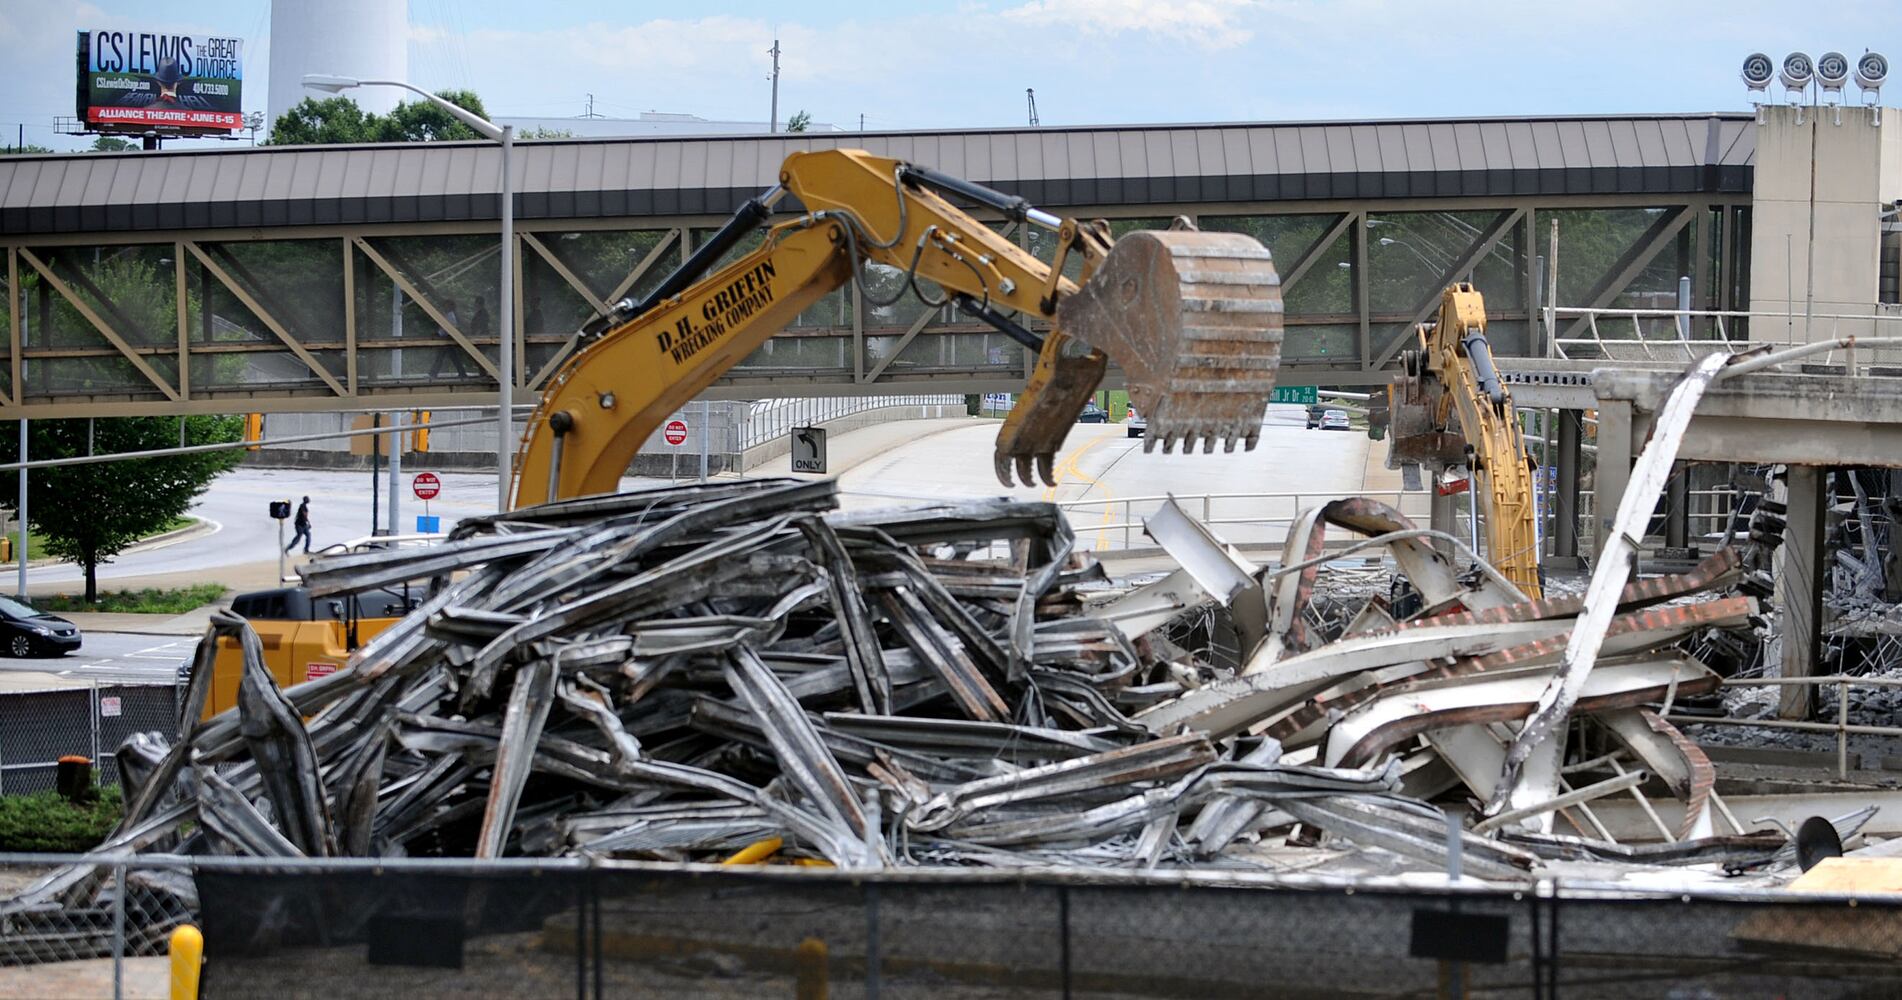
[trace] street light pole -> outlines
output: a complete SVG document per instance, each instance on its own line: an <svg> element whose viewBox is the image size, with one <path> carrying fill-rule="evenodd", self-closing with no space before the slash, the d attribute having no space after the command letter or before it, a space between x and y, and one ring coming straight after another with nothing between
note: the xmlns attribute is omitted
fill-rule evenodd
<svg viewBox="0 0 1902 1000"><path fill-rule="evenodd" d="M431 102L486 138L496 141L501 145L500 181L501 281L498 297L498 389L497 440L498 511L507 511L510 507L514 449L512 413L512 390L514 385L513 244L513 203L511 157L514 136L512 126L499 126L427 91L400 80L368 80L323 74L308 74L303 77L303 86L333 93L360 86L390 86L408 90Z"/></svg>
<svg viewBox="0 0 1902 1000"><path fill-rule="evenodd" d="M497 330L499 339L498 418L497 429L498 513L510 510L514 446L512 394L514 385L513 252L513 208L511 158L513 139L513 126L505 126L500 129L501 163L501 243L500 255L501 277Z"/></svg>

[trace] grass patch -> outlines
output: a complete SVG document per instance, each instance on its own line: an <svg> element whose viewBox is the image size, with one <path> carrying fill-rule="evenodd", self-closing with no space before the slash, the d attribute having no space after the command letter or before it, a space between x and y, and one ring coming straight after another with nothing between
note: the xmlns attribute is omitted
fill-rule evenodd
<svg viewBox="0 0 1902 1000"><path fill-rule="evenodd" d="M0 852L80 853L91 850L104 840L120 820L123 810L121 791L116 785L98 789L92 801L78 805L70 803L51 790L31 794L0 796Z"/></svg>
<svg viewBox="0 0 1902 1000"><path fill-rule="evenodd" d="M97 602L89 604L79 595L58 595L33 598L30 603L39 610L52 613L71 612L98 612L164 614L181 614L223 599L229 591L219 584L200 584L182 588L160 590L151 588L134 591L102 591Z"/></svg>
<svg viewBox="0 0 1902 1000"><path fill-rule="evenodd" d="M45 549L45 538L37 532L28 531L28 558L29 562L52 557ZM179 517L173 519L157 530L143 537L150 538L187 527L195 520L190 517ZM17 544L17 534L10 532L13 542Z"/></svg>

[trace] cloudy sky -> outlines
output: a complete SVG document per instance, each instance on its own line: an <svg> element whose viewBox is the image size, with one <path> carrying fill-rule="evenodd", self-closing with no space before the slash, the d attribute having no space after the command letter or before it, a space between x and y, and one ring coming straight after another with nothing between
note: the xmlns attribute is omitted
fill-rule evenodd
<svg viewBox="0 0 1902 1000"><path fill-rule="evenodd" d="M1034 88L1044 125L1114 123L1733 110L1748 106L1737 68L1748 52L1884 51L1902 67L1902 24L1896 0L1827 0L1819 6L1746 0L996 0L636 2L632 0L411 0L410 77L419 86L477 90L495 115L577 116L592 92L597 113L625 117L652 110L763 122L769 105L769 47L776 36L782 45L781 117L804 108L818 121L871 129L1023 125L1025 88ZM11 142L23 125L27 142L67 149L78 141L54 133L52 117L73 112L74 31L99 26L230 34L245 38L246 110L264 110L269 51L269 0L200 0L181 6L115 0L0 0L0 59L10 68L0 124ZM1889 104L1902 103L1902 80Z"/></svg>

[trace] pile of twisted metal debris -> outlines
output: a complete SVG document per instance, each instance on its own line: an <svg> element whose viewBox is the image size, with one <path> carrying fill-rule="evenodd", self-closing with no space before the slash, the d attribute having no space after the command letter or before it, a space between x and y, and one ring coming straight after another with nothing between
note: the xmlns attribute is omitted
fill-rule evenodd
<svg viewBox="0 0 1902 1000"><path fill-rule="evenodd" d="M209 851L259 856L562 855L713 861L770 836L784 839L784 853L841 866L1274 863L1270 846L1344 842L1420 869L1438 869L1448 852L1448 814L1430 799L1481 805L1460 835L1466 874L1510 880L1553 857L1766 865L1787 848L1781 833L1714 836L1710 763L1649 706L1713 689L1718 677L1679 646L1704 630L1749 627L1754 599L1715 594L1737 580L1738 558L1726 549L1687 574L1625 584L1611 609L1595 664L1542 740L1536 728L1585 596L1529 601L1484 566L1463 577L1433 540L1383 503L1353 498L1308 511L1293 528L1279 569L1255 568L1171 504L1150 520L1149 531L1184 568L1134 591L1109 588L1054 506L1004 501L837 514L831 482L759 480L653 490L549 505L464 524L447 543L317 559L303 573L316 597L421 581L430 591L415 612L361 647L345 670L285 691L272 685L257 637L240 618L220 616L202 645L174 739L150 733L119 751L128 786L126 820L105 850ZM1321 635L1307 616L1332 526L1374 537L1419 595L1404 620L1377 597L1337 637ZM1682 802L1683 819L1651 848L1552 833L1555 812L1590 830L1589 799L1634 788L1655 773ZM1223 608L1241 658L1228 668L1186 652L1168 626L1213 605ZM246 663L238 709L199 723L217 641L241 643ZM1566 755L1567 716L1590 716L1604 753ZM45 902L88 883L73 871L28 895Z"/></svg>

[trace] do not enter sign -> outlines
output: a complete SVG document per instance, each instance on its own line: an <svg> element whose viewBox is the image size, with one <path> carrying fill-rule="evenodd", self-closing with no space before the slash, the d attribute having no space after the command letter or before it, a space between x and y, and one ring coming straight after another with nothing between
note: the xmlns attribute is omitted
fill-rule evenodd
<svg viewBox="0 0 1902 1000"><path fill-rule="evenodd" d="M683 421L676 419L667 423L664 428L664 440L671 446L680 446L686 441L688 434L687 424Z"/></svg>
<svg viewBox="0 0 1902 1000"><path fill-rule="evenodd" d="M426 501L436 498L441 491L441 483L436 474L429 472L421 472L414 477L412 487L414 494L418 499Z"/></svg>

